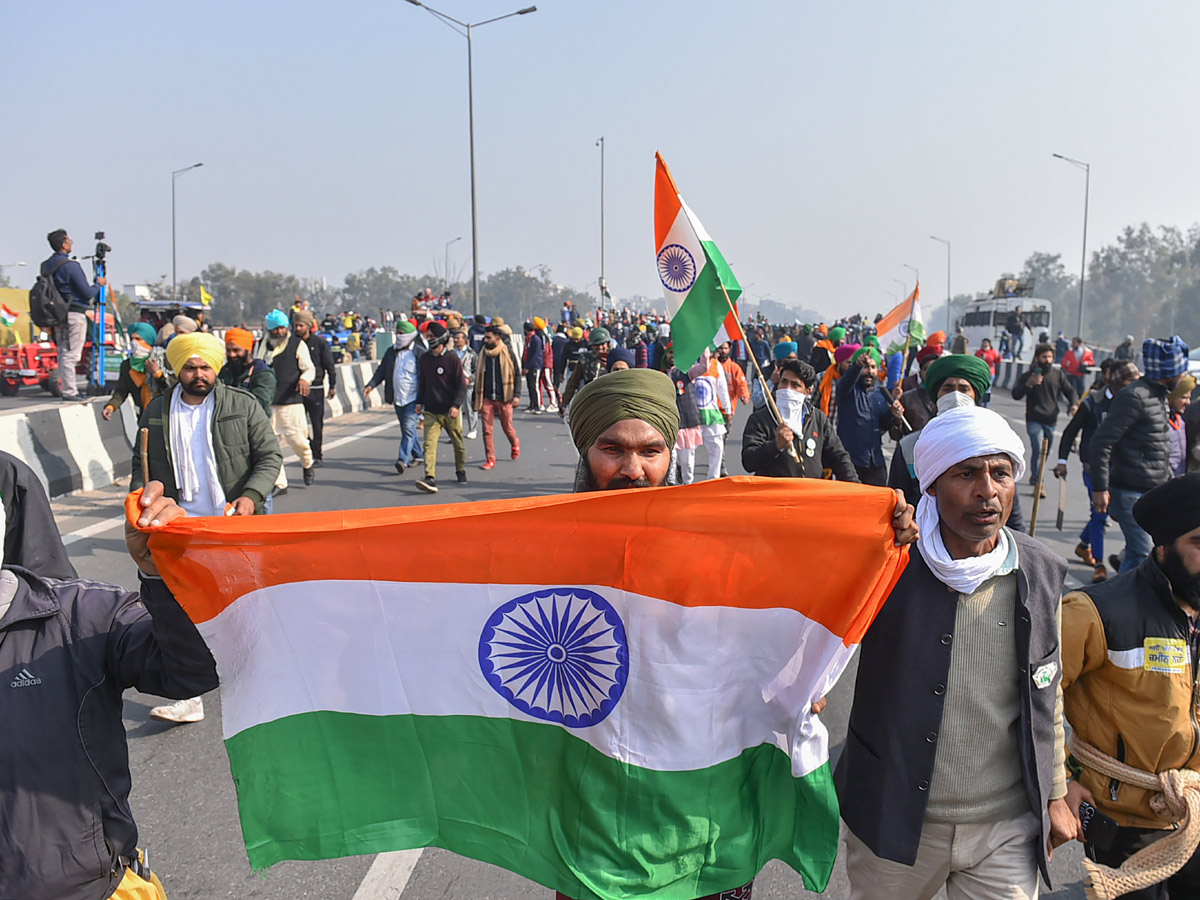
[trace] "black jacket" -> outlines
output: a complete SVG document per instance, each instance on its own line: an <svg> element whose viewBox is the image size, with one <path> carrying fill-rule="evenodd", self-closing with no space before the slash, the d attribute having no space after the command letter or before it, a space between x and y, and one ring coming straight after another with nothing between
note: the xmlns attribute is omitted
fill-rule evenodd
<svg viewBox="0 0 1200 900"><path fill-rule="evenodd" d="M956 615L953 591L932 574L914 545L908 565L861 644L855 694L844 750L834 773L843 819L852 832L879 857L911 866L916 860L942 719ZM1030 808L1042 821L1042 838L1037 842L1039 866L1049 885L1045 854L1049 823L1047 806L1052 785L1055 750L1054 707L1061 671L1058 612L1067 563L1036 540L1014 533L1019 557L1016 621L1017 671L1022 686L1018 741L1023 779ZM1033 672L1050 662L1057 667L1051 683L1044 690L1033 687Z"/></svg>
<svg viewBox="0 0 1200 900"><path fill-rule="evenodd" d="M467 388L465 375L461 361L453 351L448 348L437 356L431 351L418 358L418 379L417 404L424 411L434 415L446 415L452 407L463 409L467 401Z"/></svg>
<svg viewBox="0 0 1200 900"><path fill-rule="evenodd" d="M125 728L122 721L122 692L129 687L168 698L188 698L214 689L218 682L215 664L199 633L161 581L143 581L143 595L87 580L43 580L27 570L6 566L18 579L12 604L0 622L0 721L5 722L5 737L0 743L0 897L28 900L103 900L115 890L121 874L113 872L116 857L136 855L137 831L129 804L131 781Z"/></svg>
<svg viewBox="0 0 1200 900"><path fill-rule="evenodd" d="M1160 383L1143 378L1124 388L1114 397L1107 416L1092 438L1089 464L1094 491L1108 491L1113 488L1145 492L1171 479L1170 456L1169 417L1167 403L1168 389Z"/></svg>
<svg viewBox="0 0 1200 900"><path fill-rule="evenodd" d="M748 420L743 433L741 457L743 467L754 475L770 477L798 477L821 478L825 469L831 470L838 481L857 483L860 481L849 455L823 412L818 408L810 407L805 416L803 433L793 436L793 445L799 458L799 462L785 451L779 450L775 442L777 424L769 406L763 406L753 412Z"/></svg>
<svg viewBox="0 0 1200 900"><path fill-rule="evenodd" d="M1060 369L1051 368L1043 377L1043 382L1035 387L1028 387L1027 380L1033 373L1033 366L1019 377L1011 390L1014 400L1026 400L1026 420L1051 425L1056 424L1059 412L1058 399L1060 395L1066 400L1068 407L1076 406L1079 398L1075 388Z"/></svg>
<svg viewBox="0 0 1200 900"><path fill-rule="evenodd" d="M68 579L76 578L77 574L67 555L45 491L31 468L21 460L0 450L0 493L6 525L3 548L3 560L6 565L23 567L42 577Z"/></svg>
<svg viewBox="0 0 1200 900"><path fill-rule="evenodd" d="M1086 468L1089 462L1091 441L1107 414L1113 398L1107 397L1107 389L1102 386L1093 390L1080 403L1076 412L1062 433L1058 450L1058 458L1063 461L1068 458L1077 435L1080 436L1079 458Z"/></svg>
<svg viewBox="0 0 1200 900"><path fill-rule="evenodd" d="M328 390L332 391L336 388L337 378L337 372L329 343L324 338L317 334L311 334L306 342L310 352L310 356L315 369L315 373L312 385L314 391L323 390L325 376L328 374L329 380Z"/></svg>
<svg viewBox="0 0 1200 900"><path fill-rule="evenodd" d="M382 360L366 387L374 388L382 383L384 387L384 399L386 404L394 404L394 390L393 379L396 360L399 349L394 345L386 350ZM426 351L419 341L414 341L411 347L414 354L419 357Z"/></svg>

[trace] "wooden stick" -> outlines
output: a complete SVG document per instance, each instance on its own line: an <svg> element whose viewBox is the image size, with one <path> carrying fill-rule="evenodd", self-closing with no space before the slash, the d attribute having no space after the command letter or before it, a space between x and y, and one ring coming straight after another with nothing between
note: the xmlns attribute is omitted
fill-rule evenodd
<svg viewBox="0 0 1200 900"><path fill-rule="evenodd" d="M1032 538L1035 535L1041 496L1043 492L1043 485L1046 463L1049 456L1051 443L1050 439L1043 437L1040 454L1039 472L1035 487L1034 500L1029 530L1029 534Z"/></svg>
<svg viewBox="0 0 1200 900"><path fill-rule="evenodd" d="M749 349L748 355L754 367L769 409L777 424L783 424L783 420L770 389L770 386L761 369L751 347ZM737 318L737 311L723 283L718 279L728 306L731 313ZM789 445L789 453L796 462L800 462L799 455L793 443ZM743 338L748 343L748 339ZM739 329L741 325L739 320Z"/></svg>
<svg viewBox="0 0 1200 900"><path fill-rule="evenodd" d="M139 430L139 449L143 480L143 488L150 480L148 451L149 429L144 427Z"/></svg>

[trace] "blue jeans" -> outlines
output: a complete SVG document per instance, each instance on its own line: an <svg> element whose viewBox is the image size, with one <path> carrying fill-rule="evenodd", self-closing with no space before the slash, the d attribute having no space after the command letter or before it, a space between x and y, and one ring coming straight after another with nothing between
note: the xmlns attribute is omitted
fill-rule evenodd
<svg viewBox="0 0 1200 900"><path fill-rule="evenodd" d="M1024 346L1023 332L1021 333L1010 333L1010 339L1009 343L1012 354L1013 360L1019 360Z"/></svg>
<svg viewBox="0 0 1200 900"><path fill-rule="evenodd" d="M416 401L407 404L395 406L395 411L401 427L401 439L398 452L398 461L407 467L413 459L423 459L423 452L420 444L417 440L417 427L419 416L416 412Z"/></svg>
<svg viewBox="0 0 1200 900"><path fill-rule="evenodd" d="M1089 471L1085 465L1083 472L1083 481L1088 492L1091 511L1090 519L1081 532L1079 538L1081 543L1089 546L1098 564L1104 564L1104 536L1108 514L1096 512L1094 504L1091 499L1092 491L1092 483Z"/></svg>
<svg viewBox="0 0 1200 900"><path fill-rule="evenodd" d="M1036 484L1039 473L1041 453L1041 447L1043 439L1048 439L1053 442L1055 431L1055 426L1033 421L1027 421L1027 433L1030 440L1032 455L1030 470L1033 482Z"/></svg>
<svg viewBox="0 0 1200 900"><path fill-rule="evenodd" d="M1110 493L1109 515L1118 523L1125 538L1125 548L1119 572L1123 573L1139 566L1149 555L1153 546L1153 542L1149 534L1136 523L1133 514L1133 506L1143 494L1134 490L1111 488Z"/></svg>

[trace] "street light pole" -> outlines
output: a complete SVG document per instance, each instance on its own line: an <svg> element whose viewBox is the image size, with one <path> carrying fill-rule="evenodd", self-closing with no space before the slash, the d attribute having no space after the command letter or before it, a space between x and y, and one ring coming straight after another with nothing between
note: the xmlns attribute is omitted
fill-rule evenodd
<svg viewBox="0 0 1200 900"><path fill-rule="evenodd" d="M445 266L444 271L444 289L448 291L449 283L448 279L449 275L449 263L448 261L449 247L453 244L462 239L460 236L445 243L445 258L444 262Z"/></svg>
<svg viewBox="0 0 1200 900"><path fill-rule="evenodd" d="M916 284L919 285L919 269L916 267L909 264L901 264L906 268L911 270L915 273Z"/></svg>
<svg viewBox="0 0 1200 900"><path fill-rule="evenodd" d="M172 299L177 299L176 245L176 196L175 181L180 174L202 166L202 161L172 172L172 295Z"/></svg>
<svg viewBox="0 0 1200 900"><path fill-rule="evenodd" d="M472 32L474 28L514 16L525 15L536 11L537 6L531 6L500 16L475 23L466 23L430 7L418 0L407 0L413 5L424 9L451 27L456 25L466 30L458 33L466 37L468 53L468 84L471 199L473 288L474 314L480 314L480 299L477 222L476 179L474 127L473 86Z"/></svg>
<svg viewBox="0 0 1200 900"><path fill-rule="evenodd" d="M1083 243L1077 321L1077 335L1083 338L1084 287L1086 272L1086 262L1088 211L1090 195L1090 165L1091 164L1056 153L1052 157L1066 161L1085 170L1085 197L1083 231Z"/></svg>
<svg viewBox="0 0 1200 900"><path fill-rule="evenodd" d="M605 187L604 179L605 173L605 139L602 135L596 142L600 149L600 275L599 279L600 299L600 309L604 308L604 292L607 287L605 272Z"/></svg>
<svg viewBox="0 0 1200 900"><path fill-rule="evenodd" d="M900 285L902 289L902 294L901 301L908 296L909 290L908 292L907 284L905 281L898 279L891 279L896 283Z"/></svg>
<svg viewBox="0 0 1200 900"><path fill-rule="evenodd" d="M0 264L0 278L3 278L3 269L11 267L22 267L26 266L26 262L22 261L15 262L9 263L4 263Z"/></svg>
<svg viewBox="0 0 1200 900"><path fill-rule="evenodd" d="M946 313L946 331L949 336L951 328L951 242L948 240L931 235L931 239L941 243L945 244L947 251L947 290Z"/></svg>

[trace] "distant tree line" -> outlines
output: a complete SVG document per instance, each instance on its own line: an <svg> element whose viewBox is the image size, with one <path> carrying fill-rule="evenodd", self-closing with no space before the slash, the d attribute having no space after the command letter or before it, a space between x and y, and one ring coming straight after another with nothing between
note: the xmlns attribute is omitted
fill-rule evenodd
<svg viewBox="0 0 1200 900"><path fill-rule="evenodd" d="M1084 293L1083 338L1095 345L1114 346L1130 333L1140 342L1144 337L1180 334L1193 345L1200 344L1200 224L1185 231L1165 225L1155 229L1145 223L1125 228L1113 243L1090 251ZM1019 273L998 273L998 277L1012 277L1034 282L1033 296L1052 303L1053 329L1074 337L1078 331L1079 284L1078 257L1065 263L1061 254L1035 252L1026 259ZM945 328L945 303L935 307L925 301L925 318L937 329ZM955 295L951 307L953 320L961 316L973 295ZM991 285L984 285L980 292L991 291Z"/></svg>
<svg viewBox="0 0 1200 900"><path fill-rule="evenodd" d="M342 286L325 286L314 280L271 271L255 272L215 262L205 267L199 276L180 286L181 294L191 301L199 301L201 284L213 295L211 320L218 325L259 324L271 309L290 309L298 297L317 313L351 310L378 319L382 310L409 312L413 296L427 288L439 295L447 286L438 276L403 274L393 267L370 268L346 275ZM554 284L549 269L543 266L535 273L519 267L505 269L480 279L480 310L487 315L500 315L516 327L536 315L556 322L564 299L584 309L595 307L596 299L576 290ZM469 318L474 308L471 282L449 284L453 306ZM170 297L169 283L150 285L152 296Z"/></svg>

